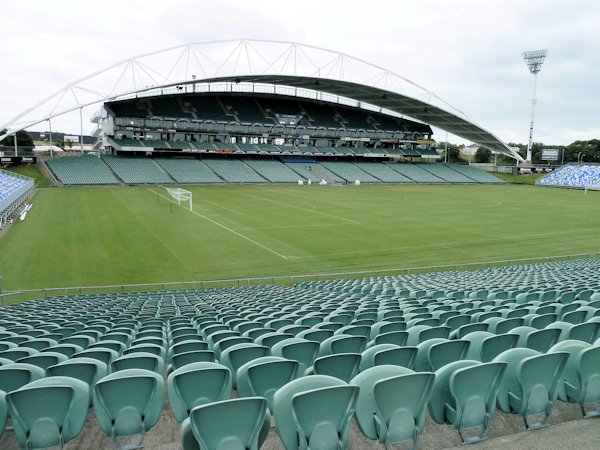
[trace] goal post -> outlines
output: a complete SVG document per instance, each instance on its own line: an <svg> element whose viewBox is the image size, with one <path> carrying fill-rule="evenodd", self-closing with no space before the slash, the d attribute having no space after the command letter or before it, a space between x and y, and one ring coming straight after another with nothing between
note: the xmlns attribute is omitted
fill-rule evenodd
<svg viewBox="0 0 600 450"><path fill-rule="evenodd" d="M600 191L600 184L595 184L593 185L585 185L584 189L584 193L587 194L589 190L590 191Z"/></svg>
<svg viewBox="0 0 600 450"><path fill-rule="evenodd" d="M166 193L166 194L171 201L177 203L177 205L181 206L193 211L193 197L192 192L181 188L167 187L168 186L158 185L157 188L157 193L159 193L159 199L160 197L160 192Z"/></svg>

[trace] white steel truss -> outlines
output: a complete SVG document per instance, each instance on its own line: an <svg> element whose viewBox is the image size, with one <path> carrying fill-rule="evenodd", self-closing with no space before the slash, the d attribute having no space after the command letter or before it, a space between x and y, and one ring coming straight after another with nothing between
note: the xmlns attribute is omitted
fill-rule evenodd
<svg viewBox="0 0 600 450"><path fill-rule="evenodd" d="M161 95L166 90L204 92L213 84L233 86L240 83L263 84L313 90L322 94L356 100L368 107L389 111L430 124L494 151L506 154L518 160L524 161L518 154L490 132L477 125L462 112L422 86L389 70L346 54L314 46L292 42L246 39L191 43L151 52L122 60L74 81L20 113L0 127L8 130L0 139L31 126L61 115L100 103L142 96Z"/></svg>

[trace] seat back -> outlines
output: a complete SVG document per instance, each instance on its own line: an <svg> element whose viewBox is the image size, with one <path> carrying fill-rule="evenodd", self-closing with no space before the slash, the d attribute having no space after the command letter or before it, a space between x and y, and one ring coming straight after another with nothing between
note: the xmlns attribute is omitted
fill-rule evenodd
<svg viewBox="0 0 600 450"><path fill-rule="evenodd" d="M291 338L279 342L271 348L271 354L274 356L278 356L299 362L298 371L299 374L304 373L305 370L312 365L319 349L319 342L298 338Z"/></svg>
<svg viewBox="0 0 600 450"><path fill-rule="evenodd" d="M198 362L211 362L215 361L215 353L211 350L196 350L194 351L185 352L173 355L172 360L172 365L174 369L177 369L191 363Z"/></svg>
<svg viewBox="0 0 600 450"><path fill-rule="evenodd" d="M237 388L237 376L236 378L237 371L242 365L257 358L263 357L269 355L269 350L267 347L252 343L241 343L228 348L223 352L219 362L231 370L232 376L233 387Z"/></svg>
<svg viewBox="0 0 600 450"><path fill-rule="evenodd" d="M232 385L232 376L230 370L223 365L211 362L198 362L186 365L172 372L167 379L167 385L169 404L174 417L179 422L183 422L189 415L191 410L198 406L218 401L229 399L231 395Z"/></svg>
<svg viewBox="0 0 600 450"><path fill-rule="evenodd" d="M600 327L600 323L594 322L586 322L579 324L575 325L570 329L568 339L580 340L591 344L595 341L599 331Z"/></svg>
<svg viewBox="0 0 600 450"><path fill-rule="evenodd" d="M359 390L356 385L339 386L320 388L296 394L292 398L292 410L297 425L300 447L328 450L335 450L347 447L350 421L354 413Z"/></svg>
<svg viewBox="0 0 600 450"><path fill-rule="evenodd" d="M559 339L562 332L558 329L546 328L546 329L534 331L527 336L526 343L527 348L530 348L542 352L547 352Z"/></svg>
<svg viewBox="0 0 600 450"><path fill-rule="evenodd" d="M431 373L414 373L381 380L374 385L373 393L376 406L376 423L380 441L388 448L393 444L409 441L416 445L425 425L425 410L432 391L435 375Z"/></svg>
<svg viewBox="0 0 600 450"><path fill-rule="evenodd" d="M144 432L154 426L159 419L164 400L164 385L163 376L155 372L142 369L126 369L106 376L97 382L93 394L94 408L98 424L103 431L112 438L115 447L120 447L119 439L124 436L140 434L140 446L143 439Z"/></svg>
<svg viewBox="0 0 600 450"><path fill-rule="evenodd" d="M328 355L315 359L313 366L307 370L307 373L332 376L338 378L343 381L348 382L355 376L359 369L361 360L361 354L357 353L339 353L341 354Z"/></svg>
<svg viewBox="0 0 600 450"><path fill-rule="evenodd" d="M414 366L417 354L417 347L411 347L405 346L403 347L399 347L392 349L382 350L375 353L373 357L373 366L384 365L395 365L412 369Z"/></svg>
<svg viewBox="0 0 600 450"><path fill-rule="evenodd" d="M557 397L558 385L566 364L569 354L556 352L545 354L528 358L522 361L519 368L519 377L523 392L523 402L516 401L515 408L523 417L527 428L539 428L546 425ZM512 395L510 399L517 400Z"/></svg>
<svg viewBox="0 0 600 450"><path fill-rule="evenodd" d="M454 340L438 343L431 346L426 355L433 372L447 364L465 358L469 347L469 341L458 339L460 340Z"/></svg>
<svg viewBox="0 0 600 450"><path fill-rule="evenodd" d="M267 405L270 411L272 411L273 405L273 396L278 389L294 379L295 379L298 373L298 362L278 357L272 357L259 358L249 362L240 367L237 373L237 384L238 392L241 397L250 397L259 396L267 399Z"/></svg>
<svg viewBox="0 0 600 450"><path fill-rule="evenodd" d="M75 378L86 383L89 387L89 406L92 406L92 395L93 389L97 381L107 375L108 371L107 365L100 361L90 358L74 358L50 367L47 370L48 375L52 377L59 376Z"/></svg>
<svg viewBox="0 0 600 450"><path fill-rule="evenodd" d="M585 417L600 416L600 346L596 345L582 351L579 355L577 364L579 375L579 385L581 388L579 392L574 391L571 395L572 398L576 398L580 406Z"/></svg>
<svg viewBox="0 0 600 450"><path fill-rule="evenodd" d="M0 391L9 392L20 388L33 381L43 378L46 374L44 369L30 364L22 363L12 363L14 364L0 366Z"/></svg>
<svg viewBox="0 0 600 450"><path fill-rule="evenodd" d="M6 400L13 422L15 434L22 448L35 448L62 447L80 433L86 420L89 401L89 386L84 382L68 377L51 377L34 381L6 395Z"/></svg>
<svg viewBox="0 0 600 450"><path fill-rule="evenodd" d="M495 410L496 395L507 364L492 362L459 369L452 374L449 381L449 389L454 402L447 406L447 413L451 423L456 427L463 442L475 442L484 438L491 418ZM471 430L479 429L475 433L471 435Z"/></svg>
<svg viewBox="0 0 600 450"><path fill-rule="evenodd" d="M5 397L6 395L4 391L0 391L0 440L5 430L6 424L8 417L8 408Z"/></svg>
<svg viewBox="0 0 600 450"><path fill-rule="evenodd" d="M190 421L191 429L201 449L212 450L243 449L258 450L262 444L261 431L267 416L266 399L257 397L241 398L221 401L197 407L190 412Z"/></svg>
<svg viewBox="0 0 600 450"><path fill-rule="evenodd" d="M127 354L116 359L112 362L111 367L113 372L129 369L143 369L153 371L163 375L165 363L162 357L150 353L140 352L136 353Z"/></svg>
<svg viewBox="0 0 600 450"><path fill-rule="evenodd" d="M282 442L286 450L299 450L300 432L297 425L292 407L292 398L299 393L326 387L339 386L344 386L347 384L337 378L321 375L314 375L312 376L298 378L288 383L275 392L273 399L273 411L276 418L276 426Z"/></svg>
<svg viewBox="0 0 600 450"><path fill-rule="evenodd" d="M381 441L388 449L393 444L409 440L413 440L411 448L415 446L424 426L424 413L433 386L434 374L430 373L415 374L412 370L397 366L382 365L369 368L363 371L351 380L351 384L358 386L360 390L356 405L355 417L362 433L368 438Z"/></svg>

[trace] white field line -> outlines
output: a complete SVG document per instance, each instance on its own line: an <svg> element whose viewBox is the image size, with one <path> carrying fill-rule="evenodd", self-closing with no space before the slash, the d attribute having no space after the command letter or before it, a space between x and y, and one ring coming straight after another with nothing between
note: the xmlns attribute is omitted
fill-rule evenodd
<svg viewBox="0 0 600 450"><path fill-rule="evenodd" d="M234 230L239 231L260 230L277 229L281 229L304 228L310 228L314 227L317 228L321 227L338 226L343 226L343 224L337 223L325 223L323 224L297 225L278 226L266 227L259 227L251 228L253 227L243 228L237 228Z"/></svg>
<svg viewBox="0 0 600 450"><path fill-rule="evenodd" d="M294 259L298 257L296 257L283 255L268 247L232 229L214 220L209 217L192 210L190 211L184 207L176 204L175 205L180 207L208 221L221 228L234 234L239 237L252 243L257 246L262 248L275 255L287 260L288 259ZM171 198L161 195L160 196L168 200ZM149 189L150 192L156 193L150 189Z"/></svg>
<svg viewBox="0 0 600 450"><path fill-rule="evenodd" d="M239 215L244 215L244 214L238 211L225 207L213 202L207 200L203 200L201 201L217 207L220 208L221 208Z"/></svg>
<svg viewBox="0 0 600 450"><path fill-rule="evenodd" d="M474 239L466 241L459 241L432 243L428 244L411 245L395 247L390 247L371 249L345 251L343 252L335 252L323 254L319 254L318 257L323 257L349 255L375 253L388 251L405 250L417 248L432 247L450 247L458 245L463 245L469 243L480 243L498 241L496 242L507 241L513 241L515 240L515 236L501 236L499 237ZM593 231L599 231L595 228L588 228L586 229L571 230L553 232L539 233L527 235L518 235L516 238L523 238L528 239L543 238L560 235L571 234L579 232L582 233ZM311 256L303 256L297 258L304 259L311 258Z"/></svg>
<svg viewBox="0 0 600 450"><path fill-rule="evenodd" d="M357 225L361 223L355 220L337 216L322 212L317 211L315 206L312 207L315 209L311 209L271 199L259 196L252 194L247 194L247 195L264 201L268 201L284 206L301 210L329 217L336 219L345 221L355 225Z"/></svg>

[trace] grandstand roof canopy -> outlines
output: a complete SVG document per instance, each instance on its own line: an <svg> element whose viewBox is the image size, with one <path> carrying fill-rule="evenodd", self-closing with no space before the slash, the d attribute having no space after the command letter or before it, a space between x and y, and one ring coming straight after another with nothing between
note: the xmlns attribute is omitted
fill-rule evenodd
<svg viewBox="0 0 600 450"><path fill-rule="evenodd" d="M241 39L187 44L152 52L126 59L74 81L16 116L0 128L10 130L0 139L17 131L72 111L95 104L138 96L159 95L172 88L174 94L183 85L225 85L224 90L237 91L236 85L257 84L280 86L314 91L358 101L427 123L493 151L503 153L522 161L520 156L492 133L477 125L464 114L427 89L393 72L346 54L312 46L289 42Z"/></svg>

